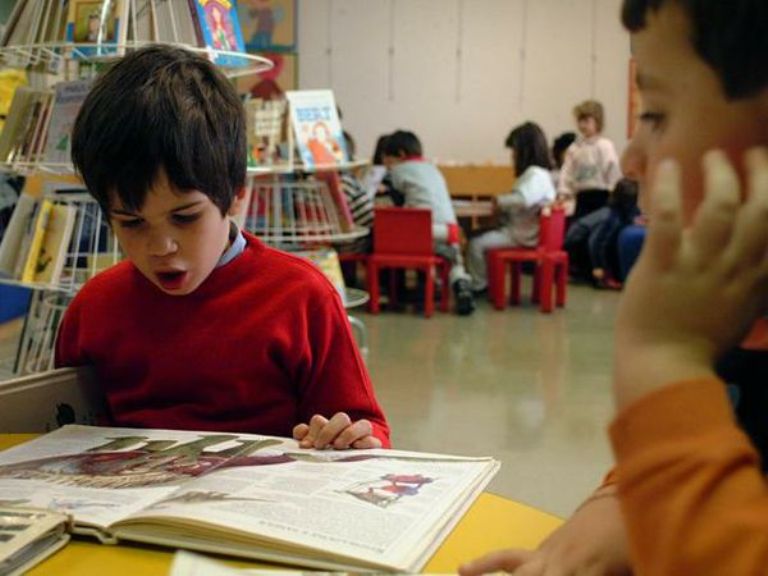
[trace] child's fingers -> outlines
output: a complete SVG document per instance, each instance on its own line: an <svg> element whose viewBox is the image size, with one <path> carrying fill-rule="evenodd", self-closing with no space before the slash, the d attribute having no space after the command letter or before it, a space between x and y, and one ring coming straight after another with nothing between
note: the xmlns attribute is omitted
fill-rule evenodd
<svg viewBox="0 0 768 576"><path fill-rule="evenodd" d="M293 429L292 434L293 438L299 441L305 438L309 431L309 425L302 423L297 425Z"/></svg>
<svg viewBox="0 0 768 576"><path fill-rule="evenodd" d="M357 449L368 449L381 448L382 444L380 440L374 436L370 435L355 441L351 445L351 447Z"/></svg>
<svg viewBox="0 0 768 576"><path fill-rule="evenodd" d="M682 233L681 173L678 165L672 160L664 160L658 168L651 196L649 222L645 249L654 262L662 268L666 268L675 261L681 241Z"/></svg>
<svg viewBox="0 0 768 576"><path fill-rule="evenodd" d="M328 419L316 413L310 420L308 432L300 442L301 447L309 448L316 447L316 441L320 432L327 423Z"/></svg>
<svg viewBox="0 0 768 576"><path fill-rule="evenodd" d="M484 574L503 571L504 572L512 572L517 569L534 559L536 553L526 550L517 550L511 549L493 552L473 561L460 566L459 573L462 576L478 576ZM543 565L538 563L539 572L543 571Z"/></svg>
<svg viewBox="0 0 768 576"><path fill-rule="evenodd" d="M314 447L317 449L323 449L330 445L339 434L351 424L351 419L345 412L338 412L320 429L314 440Z"/></svg>
<svg viewBox="0 0 768 576"><path fill-rule="evenodd" d="M333 447L336 449L347 449L357 441L372 435L373 429L371 423L365 419L361 419L348 426L337 435L333 442Z"/></svg>
<svg viewBox="0 0 768 576"><path fill-rule="evenodd" d="M740 212L728 252L729 262L742 269L752 270L756 272L758 276L765 276L768 271L768 152L763 149L749 151L745 156L748 173L748 200Z"/></svg>
<svg viewBox="0 0 768 576"><path fill-rule="evenodd" d="M691 234L692 243L698 263L705 266L710 264L715 255L723 253L723 249L729 244L741 204L739 179L733 167L724 153L720 151L710 151L702 157L705 193L704 198L697 212Z"/></svg>

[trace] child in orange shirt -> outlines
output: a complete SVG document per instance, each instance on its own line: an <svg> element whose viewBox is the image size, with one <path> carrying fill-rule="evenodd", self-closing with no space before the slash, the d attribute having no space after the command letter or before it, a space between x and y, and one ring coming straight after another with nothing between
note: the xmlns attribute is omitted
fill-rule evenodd
<svg viewBox="0 0 768 576"><path fill-rule="evenodd" d="M631 33L644 109L641 125L623 159L624 174L638 180L642 191L653 180L648 245L630 278L618 316L615 385L619 413L610 430L618 465L612 480L592 495L567 522L535 551L503 550L462 567L463 576L498 570L529 575L614 574L763 574L768 566L768 491L756 447L765 449L766 409L766 339L749 339L723 363L723 354L742 339L751 324L764 325L768 271L768 159L765 152L748 150L768 144L768 4L762 0L689 0L624 0L623 19ZM718 359L721 373L743 365L727 382L739 385L730 396L715 371ZM731 403L736 403L737 426Z"/></svg>

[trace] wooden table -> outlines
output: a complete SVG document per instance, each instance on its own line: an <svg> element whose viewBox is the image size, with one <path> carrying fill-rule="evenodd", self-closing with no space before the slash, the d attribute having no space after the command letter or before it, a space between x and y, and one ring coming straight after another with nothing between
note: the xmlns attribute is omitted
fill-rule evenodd
<svg viewBox="0 0 768 576"><path fill-rule="evenodd" d="M497 549L508 547L533 548L562 523L561 519L526 505L488 493L483 493L469 510L426 566L424 572L454 573L461 563ZM124 544L117 546L103 545L87 539L76 538L63 549L30 571L29 575L100 575L121 576L166 575L169 571L174 551L170 549ZM0 434L0 451L36 437L32 434ZM230 565L243 567L258 567L258 563L227 560Z"/></svg>

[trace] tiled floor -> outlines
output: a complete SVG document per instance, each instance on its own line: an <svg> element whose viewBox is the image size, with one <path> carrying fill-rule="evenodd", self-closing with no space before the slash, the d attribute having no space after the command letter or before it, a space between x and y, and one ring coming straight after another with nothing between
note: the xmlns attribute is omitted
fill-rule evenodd
<svg viewBox="0 0 768 576"><path fill-rule="evenodd" d="M377 316L357 313L367 326L370 350L368 362L377 393L392 425L394 446L405 449L496 456L504 465L489 490L564 516L569 514L598 481L610 465L610 453L604 431L611 414L609 367L613 318L619 294L595 291L585 286L570 286L567 309L543 316L531 305L499 312L482 302L474 315L466 318L438 313L429 320L414 312L384 312ZM0 325L0 360L11 354L21 323Z"/></svg>

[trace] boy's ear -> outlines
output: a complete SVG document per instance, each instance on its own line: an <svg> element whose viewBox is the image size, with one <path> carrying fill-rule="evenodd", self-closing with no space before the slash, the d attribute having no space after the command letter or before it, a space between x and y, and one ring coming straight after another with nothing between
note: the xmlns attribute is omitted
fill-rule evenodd
<svg viewBox="0 0 768 576"><path fill-rule="evenodd" d="M228 211L228 215L235 217L244 213L247 208L247 194L248 186L243 186L235 190L235 195Z"/></svg>

